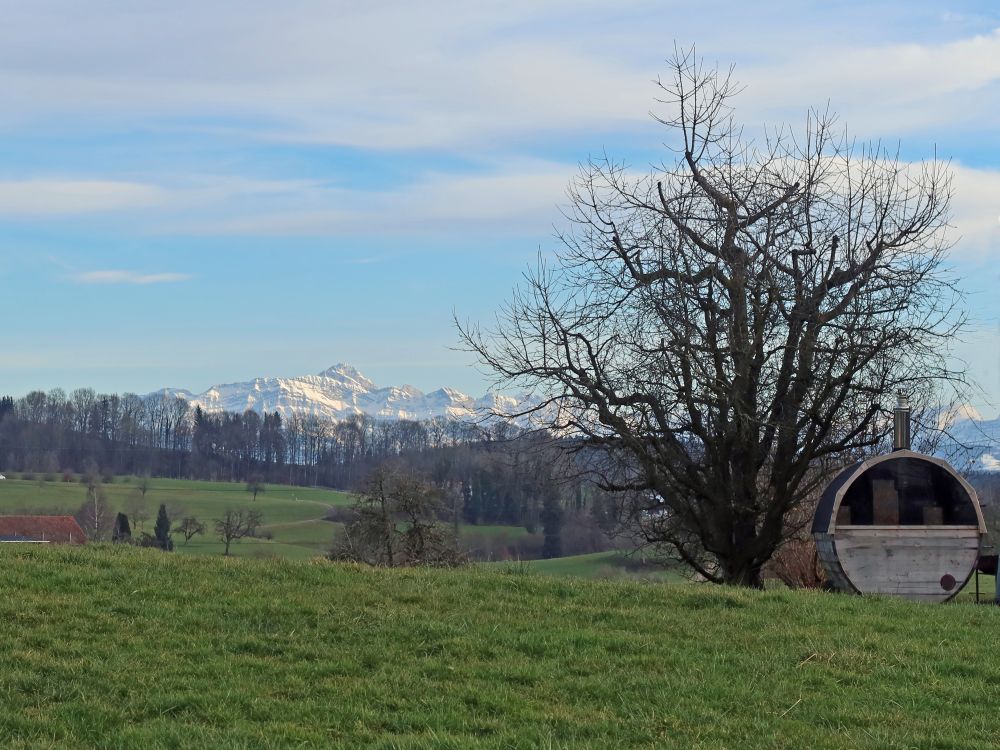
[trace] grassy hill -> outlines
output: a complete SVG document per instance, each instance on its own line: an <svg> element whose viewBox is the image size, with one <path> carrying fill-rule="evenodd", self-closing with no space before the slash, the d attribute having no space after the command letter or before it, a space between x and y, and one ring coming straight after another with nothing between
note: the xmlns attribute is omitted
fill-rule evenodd
<svg viewBox="0 0 1000 750"><path fill-rule="evenodd" d="M142 527L151 534L156 511L161 503L166 505L175 524L184 515L194 515L207 524L208 534L193 538L186 546L181 537L174 538L179 552L206 555L222 554L223 546L211 532L211 519L219 517L227 508L251 508L260 512L265 522L260 531L261 535L271 535L271 539L247 539L233 545L230 553L240 556L274 556L303 559L329 551L336 525L322 519L331 506L350 504L350 495L332 490L275 485L268 485L255 502L242 484L235 483L162 479L153 478L143 501L148 517ZM44 482L9 479L0 483L0 513L75 513L86 497L86 488L77 482ZM129 504L136 501L138 491L134 479L118 477L115 482L104 485L104 491L114 511L128 510Z"/></svg>
<svg viewBox="0 0 1000 750"><path fill-rule="evenodd" d="M551 576L607 580L626 579L667 583L687 583L692 579L680 569L670 570L654 564L644 564L620 549L601 552L549 559L495 564L501 566L505 565L523 568L524 572L534 573Z"/></svg>
<svg viewBox="0 0 1000 750"><path fill-rule="evenodd" d="M519 568L481 567L459 570L375 570L329 563L192 557L131 548L0 545L0 746L7 748L124 747L641 748L982 748L1000 743L1000 719L991 702L1000 681L1000 652L994 647L1000 609L961 604L936 606L825 594L726 590L704 585L678 586L552 578Z"/></svg>
<svg viewBox="0 0 1000 750"><path fill-rule="evenodd" d="M334 490L268 484L255 502L242 483L178 480L153 478L144 500L139 496L136 477L118 477L114 482L102 485L112 511L125 511L130 517L134 532L141 530L151 533L159 504L165 504L174 526L185 515L194 515L207 524L208 532L185 544L182 537L175 535L176 550L183 554L222 555L223 545L212 532L212 519L220 517L228 508L258 510L265 520L257 538L240 540L232 545L231 555L248 557L278 557L303 560L328 553L339 525L323 518L332 507L350 505L352 495ZM86 487L77 482L27 480L10 478L0 482L0 513L74 514L86 498ZM502 559L515 544L533 538L535 551L541 551L541 531L531 535L524 527L483 525L463 526L460 530L460 542L464 548L476 550L481 559ZM138 526L131 508L137 501L144 506L147 518L142 526Z"/></svg>

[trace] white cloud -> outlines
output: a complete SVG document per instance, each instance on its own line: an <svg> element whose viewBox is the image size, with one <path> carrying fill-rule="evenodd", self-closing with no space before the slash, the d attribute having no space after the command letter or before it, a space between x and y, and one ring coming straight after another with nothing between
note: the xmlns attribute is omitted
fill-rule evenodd
<svg viewBox="0 0 1000 750"><path fill-rule="evenodd" d="M98 270L94 271L76 273L70 277L74 282L84 284L116 284L147 285L185 281L191 278L190 274L176 273L142 273L125 270Z"/></svg>
<svg viewBox="0 0 1000 750"><path fill-rule="evenodd" d="M0 182L0 216L41 216L157 208L145 231L176 232L330 234L357 231L410 231L472 224L545 236L576 167L563 163L526 160L524 144L537 135L591 134L595 150L606 142L611 153L627 131L646 127L651 152L662 132L646 116L656 91L651 83L674 44L697 39L708 58L737 63L736 76L748 86L737 102L737 116L753 124L763 119L799 121L805 106L830 100L861 138L964 123L1000 108L1000 30L944 19L909 43L885 41L917 9L872 9L865 30L832 12L822 19L824 35L814 33L819 10L770 20L766 9L724 6L729 24L707 24L721 9L639 0L616 5L570 0L461 3L452 2L352 4L297 0L281 7L261 0L210 5L183 0L168 5L42 0L8 11L0 31L0 88L6 93L0 127L17 130L27 120L99 129L139 121L162 123L168 118L197 118L194 125L167 119L171 127L231 127L231 138L336 143L378 150L426 148L447 151L480 165L471 175L426 172L407 185L371 191L350 190L324 181L205 175L173 179L157 174L159 185L107 180L31 180ZM996 252L998 173L962 165L956 168L955 224L963 238L955 252L968 255Z"/></svg>
<svg viewBox="0 0 1000 750"><path fill-rule="evenodd" d="M417 231L448 232L473 226L480 230L545 234L559 217L557 206L565 201L565 188L576 171L575 165L538 161L523 161L487 168L480 174L453 174L433 173L404 186L382 190L353 190L316 182L260 182L254 191L244 190L242 181L205 182L188 193L178 189L172 199L174 206L200 206L203 211L191 211L180 219L161 222L157 230L166 233L277 235L291 234L324 235L360 232L380 234ZM212 195L215 203L208 203L194 196Z"/></svg>
<svg viewBox="0 0 1000 750"><path fill-rule="evenodd" d="M956 244L952 255L976 259L994 258L1000 260L1000 225L997 220L1000 209L1000 171L991 169L978 169L960 164L953 165L954 187L953 207Z"/></svg>
<svg viewBox="0 0 1000 750"><path fill-rule="evenodd" d="M588 132L644 126L654 93L649 81L659 73L674 41L698 41L708 56L737 64L737 76L749 86L740 106L782 112L829 100L866 134L892 134L996 111L995 97L975 96L1000 81L1000 32L975 24L936 19L937 39L930 33L906 43L884 41L916 12L905 6L864 10L874 29L882 25L882 36L820 10L774 18L775 3L754 4L754 13L733 2L721 7L633 0L613 5L582 1L456 3L452 2L349 4L304 0L278 5L257 0L206 5L189 0L166 4L42 0L6 11L0 34L0 85L6 96L1 122L11 124L62 115L78 117L80 123L173 117L234 118L254 121L256 135L291 140L331 142L378 149L483 147L541 132ZM727 24L712 23L725 14Z"/></svg>
<svg viewBox="0 0 1000 750"><path fill-rule="evenodd" d="M843 116L853 132L866 138L895 136L931 128L984 125L983 118L998 111L995 89L1000 80L1000 28L958 39L913 43L861 45L839 38L834 45L811 44L766 64L738 67L737 77L749 85L742 100L755 118L770 114L773 119L787 119L790 112L803 112L806 107L829 105Z"/></svg>
<svg viewBox="0 0 1000 750"><path fill-rule="evenodd" d="M34 217L70 215L127 210L150 207L162 203L165 194L154 185L129 182L98 180L48 179L34 179L0 181L0 215L11 217Z"/></svg>
<svg viewBox="0 0 1000 750"><path fill-rule="evenodd" d="M5 119L9 124L68 113L82 118L81 122L173 116L253 118L262 121L257 134L282 139L332 142L372 148L455 147L485 144L539 130L584 130L595 125L646 122L655 57L639 65L618 46L605 46L601 28L567 24L577 13L600 19L608 10L589 2L425 3L336 4L301 1L283 6L251 1L235 6L207 6L182 1L166 6L123 6L99 2L82 6L41 1L31 9L9 10L0 33L0 87L5 91ZM49 13L59 14L59 24L50 23ZM616 12L627 11L629 3L619 3Z"/></svg>
<svg viewBox="0 0 1000 750"><path fill-rule="evenodd" d="M564 224L558 208L566 203L566 187L578 172L575 164L536 160L515 160L508 163L483 165L477 173L429 173L409 184L379 190L347 188L318 180L273 180L221 175L195 175L176 177L162 185L126 183L84 179L54 183L43 180L0 183L0 215L35 216L143 209L141 229L152 234L335 235L360 232L381 234L405 232L453 233L467 228L548 237L553 225ZM1000 171L953 163L953 257L979 260L995 256L1000 250Z"/></svg>
<svg viewBox="0 0 1000 750"><path fill-rule="evenodd" d="M983 453L980 458L980 464L983 470L989 472L1000 472L1000 461L992 455L988 453Z"/></svg>

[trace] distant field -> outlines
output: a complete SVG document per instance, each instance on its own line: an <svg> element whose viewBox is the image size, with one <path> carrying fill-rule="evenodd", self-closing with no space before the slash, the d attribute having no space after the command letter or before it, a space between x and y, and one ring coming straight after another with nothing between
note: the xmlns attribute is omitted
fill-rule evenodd
<svg viewBox="0 0 1000 750"><path fill-rule="evenodd" d="M980 575L979 580L980 601L993 601L996 590L996 580L994 576ZM973 576L956 597L957 601L967 602L975 601L975 578Z"/></svg>
<svg viewBox="0 0 1000 750"><path fill-rule="evenodd" d="M175 524L184 515L195 515L209 527L206 535L194 537L187 546L177 534L175 540L177 552L193 554L222 554L223 546L211 531L211 522L228 509L251 509L261 512L264 522L259 534L270 534L274 539L246 539L232 545L231 554L239 556L274 556L301 559L323 554L329 550L338 525L321 519L331 506L351 504L351 496L346 493L323 489L270 485L253 501L244 484L185 480L153 479L145 499L146 519L141 529L151 533L158 507L162 503L166 505ZM44 482L9 479L0 482L0 513L75 513L86 497L86 488L77 482ZM109 503L115 511L126 510L138 494L134 478L119 478L103 487Z"/></svg>
<svg viewBox="0 0 1000 750"><path fill-rule="evenodd" d="M991 702L1000 678L1000 608L925 604L808 592L735 590L706 585L670 586L549 577L524 566L479 566L458 570L373 569L333 563L200 558L109 545L80 548L0 544L0 748L441 748L458 749L617 748L787 749L980 748L1000 746L1000 719Z"/></svg>
<svg viewBox="0 0 1000 750"><path fill-rule="evenodd" d="M165 503L174 526L184 515L195 515L209 527L209 533L194 537L187 545L179 535L174 536L177 551L185 554L200 555L222 554L224 546L211 531L211 522L228 508L260 511L264 520L258 536L271 538L244 539L231 545L231 555L243 557L276 557L304 559L327 553L341 524L322 519L332 506L347 506L353 501L350 494L326 489L268 485L254 502L242 483L152 479L143 504L148 517L140 526L130 514L133 530L151 532L159 505ZM78 482L24 480L11 478L0 482L0 513L35 513L74 514L86 498L86 487ZM534 538L541 547L541 534L530 535L523 527L481 525L463 526L459 530L460 541L468 547L476 547L486 558L507 556L518 542ZM114 482L102 486L112 510L129 512L137 499L136 477L117 477Z"/></svg>

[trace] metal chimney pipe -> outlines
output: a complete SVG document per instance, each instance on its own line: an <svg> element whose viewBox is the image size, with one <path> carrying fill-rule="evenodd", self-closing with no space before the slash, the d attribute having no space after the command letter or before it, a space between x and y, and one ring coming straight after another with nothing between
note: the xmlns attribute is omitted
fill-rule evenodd
<svg viewBox="0 0 1000 750"><path fill-rule="evenodd" d="M911 411L907 396L901 392L899 392L897 405L894 411L893 451L904 450L910 450L911 446L910 421L910 415Z"/></svg>

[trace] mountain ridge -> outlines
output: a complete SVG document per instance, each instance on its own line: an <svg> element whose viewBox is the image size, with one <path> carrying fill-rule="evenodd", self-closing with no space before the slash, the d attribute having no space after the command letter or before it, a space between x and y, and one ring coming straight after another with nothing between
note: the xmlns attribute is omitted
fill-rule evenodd
<svg viewBox="0 0 1000 750"><path fill-rule="evenodd" d="M487 415L495 408L508 410L531 400L530 396L513 397L490 393L477 398L445 386L425 394L412 385L380 386L350 364L338 363L318 373L287 378L273 377L259 377L249 380L214 385L199 394L180 388L162 388L150 394L181 398L209 413L225 411L241 413L249 409L258 412L280 413L284 419L296 415L309 415L340 421L358 413L381 419L425 420L440 417L451 419L472 419Z"/></svg>
<svg viewBox="0 0 1000 750"><path fill-rule="evenodd" d="M215 385L198 394L179 388L164 388L150 394L181 398L209 413L225 411L241 413L249 409L258 412L280 413L284 419L294 415L319 417L340 422L356 413L379 419L427 420L435 418L469 420L487 417L494 411L513 411L520 407L539 403L537 398L526 394L516 397L490 393L477 398L446 386L426 393L411 385L380 386L350 364L338 363L318 373L287 378L267 377ZM1000 418L986 419L971 406L963 405L940 414L938 426L948 431L937 452L962 470L1000 472Z"/></svg>

